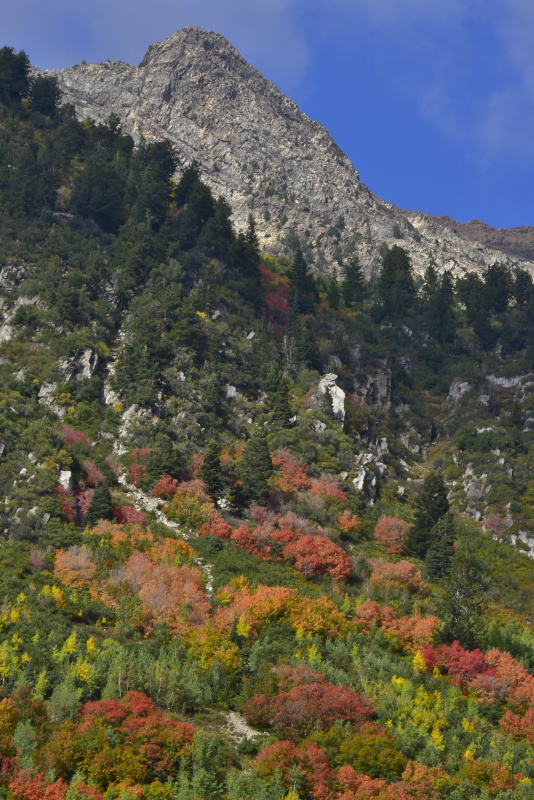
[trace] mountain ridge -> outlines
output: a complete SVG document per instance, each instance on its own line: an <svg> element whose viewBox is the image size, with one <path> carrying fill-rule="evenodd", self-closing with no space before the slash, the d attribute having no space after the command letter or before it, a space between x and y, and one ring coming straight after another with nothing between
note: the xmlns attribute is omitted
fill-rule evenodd
<svg viewBox="0 0 534 800"><path fill-rule="evenodd" d="M56 76L65 102L73 103L79 118L90 116L101 122L113 112L119 116L126 133L149 140L170 138L185 165L196 159L202 167L203 178L215 194L222 194L232 206L237 229L244 229L250 213L254 216L262 249L275 255L290 254L299 238L307 259L320 271L338 270L347 254L355 249L368 276L375 276L380 266L380 246L400 243L407 252L417 273L422 274L430 264L458 275L464 270L480 271L499 260L510 268L517 264L534 272L534 256L525 259L501 249L486 247L423 212L405 211L375 196L361 180L353 164L321 124L311 119L250 64L219 34L190 26L149 47L138 67L115 61L92 65L84 64L48 73Z"/></svg>

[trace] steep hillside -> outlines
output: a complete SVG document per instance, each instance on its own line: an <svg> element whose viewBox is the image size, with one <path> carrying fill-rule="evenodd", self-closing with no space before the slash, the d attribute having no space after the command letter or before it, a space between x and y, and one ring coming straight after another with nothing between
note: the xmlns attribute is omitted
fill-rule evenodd
<svg viewBox="0 0 534 800"><path fill-rule="evenodd" d="M244 229L250 212L255 218L261 246L270 254L291 253L299 236L307 258L320 270L329 270L355 249L368 275L376 275L380 264L379 246L400 242L409 254L415 271L422 274L430 263L458 274L465 270L479 270L499 260L508 265L521 261L531 270L534 262L524 257L509 255L472 242L423 214L408 214L375 196L361 181L352 164L321 125L309 119L297 106L244 60L221 35L196 28L186 28L150 47L138 68L117 61L94 65L84 64L53 73L58 78L65 102L73 103L80 119L89 116L102 123L111 113L119 115L126 133L152 141L168 137L186 164L195 159L201 164L203 178L216 195L222 194L232 206L236 227Z"/></svg>
<svg viewBox="0 0 534 800"><path fill-rule="evenodd" d="M533 401L534 283L528 271L495 265L457 280L430 267L419 281L399 244L383 249L377 281L367 281L353 253L342 281L312 271L299 247L291 259L261 252L252 219L238 234L225 199L216 200L194 164L177 172L176 154L168 141L134 142L115 120L80 122L69 104L60 105L56 81L49 76L30 81L27 58L6 48L0 50L0 477L0 797L4 800L507 800L534 800L534 558Z"/></svg>

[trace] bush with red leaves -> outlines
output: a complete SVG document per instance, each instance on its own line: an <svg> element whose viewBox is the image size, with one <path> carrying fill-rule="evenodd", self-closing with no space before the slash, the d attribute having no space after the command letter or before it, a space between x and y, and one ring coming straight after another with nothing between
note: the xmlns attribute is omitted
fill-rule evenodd
<svg viewBox="0 0 534 800"><path fill-rule="evenodd" d="M92 446L93 442L86 434L71 427L66 425L60 427L59 431L68 446L78 444L82 444Z"/></svg>
<svg viewBox="0 0 534 800"><path fill-rule="evenodd" d="M337 686L324 680L295 686L287 692L281 693L273 697L262 695L251 698L243 707L242 712L246 720L252 725L271 726L279 733L294 741L303 738L315 730L327 730L338 720L349 722L356 727L369 720L376 712L368 703L366 699L344 685Z"/></svg>
<svg viewBox="0 0 534 800"><path fill-rule="evenodd" d="M374 535L375 539L378 543L386 548L389 553L396 554L402 554L405 541L409 527L409 524L405 521L396 517L381 516L374 529Z"/></svg>
<svg viewBox="0 0 534 800"><path fill-rule="evenodd" d="M283 551L283 555L291 561L297 570L310 577L316 577L327 573L333 580L346 581L352 573L351 561L342 548L326 537L306 535L286 546Z"/></svg>
<svg viewBox="0 0 534 800"><path fill-rule="evenodd" d="M279 741L263 749L253 763L253 767L257 770L262 777L272 777L277 773L281 775L285 788L289 789L293 783L295 774L297 770L302 779L304 792L316 800L326 800L331 797L330 788L334 775L323 749L314 743L307 742L297 748L291 741Z"/></svg>

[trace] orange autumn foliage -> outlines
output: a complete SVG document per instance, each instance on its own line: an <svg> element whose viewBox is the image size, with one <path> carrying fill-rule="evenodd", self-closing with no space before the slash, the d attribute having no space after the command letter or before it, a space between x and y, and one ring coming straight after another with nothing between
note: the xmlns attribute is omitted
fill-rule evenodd
<svg viewBox="0 0 534 800"><path fill-rule="evenodd" d="M126 583L132 592L137 593L142 604L144 615L144 629L150 632L159 622L165 622L174 633L180 633L192 627L200 627L208 620L210 605L205 596L203 584L198 571L185 566L178 567L167 564L154 564L145 554L134 553L123 566L115 574L110 582L118 586Z"/></svg>
<svg viewBox="0 0 534 800"><path fill-rule="evenodd" d="M88 583L95 573L95 566L91 552L86 546L79 546L75 545L66 550L57 550L55 558L54 576L63 583L74 588L79 588Z"/></svg>
<svg viewBox="0 0 534 800"><path fill-rule="evenodd" d="M417 592L425 594L429 591L427 585L421 578L421 571L412 563L408 561L402 561L398 563L392 563L386 562L381 559L375 559L371 561L371 570L370 583L377 588L383 588L387 590L392 588L405 589L413 593Z"/></svg>
<svg viewBox="0 0 534 800"><path fill-rule="evenodd" d="M423 617L419 615L398 617L392 608L373 601L367 601L357 608L354 620L359 630L367 632L375 625L382 628L389 634L400 640L403 645L413 650L423 648L431 642L435 632L440 628L440 621L436 616Z"/></svg>
<svg viewBox="0 0 534 800"><path fill-rule="evenodd" d="M199 530L199 534L203 536L214 535L222 539L231 539L233 529L224 519L218 511L212 511L209 523L203 525Z"/></svg>
<svg viewBox="0 0 534 800"><path fill-rule="evenodd" d="M534 677L530 675L528 671L508 653L502 652L493 647L485 655L485 664L488 669L484 674L476 676L470 683L470 687L480 696L488 700L495 698L502 700L506 699L510 703L517 706L534 703Z"/></svg>
<svg viewBox="0 0 534 800"><path fill-rule="evenodd" d="M162 474L157 483L153 488L152 493L153 496L167 500L174 496L178 487L179 483L178 481L167 474Z"/></svg>
<svg viewBox="0 0 534 800"><path fill-rule="evenodd" d="M282 450L272 456L272 461L273 465L281 474L276 482L279 489L283 491L293 491L291 490L303 491L309 489L311 484L308 467L299 463L287 450Z"/></svg>
<svg viewBox="0 0 534 800"><path fill-rule="evenodd" d="M29 769L19 771L9 783L9 789L12 794L14 800L64 800L68 787L61 778L53 783L49 783L45 780L45 776L42 772L35 774Z"/></svg>
<svg viewBox="0 0 534 800"><path fill-rule="evenodd" d="M294 773L297 768L301 776L305 792L316 800L327 800L330 795L330 787L333 777L333 772L322 748L312 742L307 742L297 748L291 741L278 741L262 750L253 763L254 767L262 777L270 777L279 772L286 789L291 787Z"/></svg>
<svg viewBox="0 0 534 800"><path fill-rule="evenodd" d="M348 533L353 532L357 532L361 525L360 521L349 510L345 510L340 517L337 524L343 530Z"/></svg>
<svg viewBox="0 0 534 800"><path fill-rule="evenodd" d="M283 555L291 560L298 571L309 577L316 577L327 573L333 580L346 581L352 573L351 560L341 548L329 539L323 536L312 536L308 535L288 544L283 551Z"/></svg>
<svg viewBox="0 0 534 800"><path fill-rule="evenodd" d="M227 586L220 588L215 598L219 603L214 616L214 624L220 630L229 632L235 620L244 615L245 623L251 626L251 634L255 635L257 631L262 625L272 621L287 621L296 631L300 631L305 635L318 635L330 638L337 636L345 637L351 629L351 624L330 599L324 596L316 599L301 596L295 589L259 585L254 589L244 579L235 586Z"/></svg>

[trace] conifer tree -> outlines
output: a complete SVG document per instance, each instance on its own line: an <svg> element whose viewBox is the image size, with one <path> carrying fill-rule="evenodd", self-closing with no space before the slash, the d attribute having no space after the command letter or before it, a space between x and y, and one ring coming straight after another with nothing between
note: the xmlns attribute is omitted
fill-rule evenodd
<svg viewBox="0 0 534 800"><path fill-rule="evenodd" d="M258 427L245 445L241 470L242 494L245 501L257 500L267 497L269 489L267 481L272 473L272 462L267 441L266 435L263 429Z"/></svg>
<svg viewBox="0 0 534 800"><path fill-rule="evenodd" d="M365 281L359 260L356 254L352 254L347 260L344 266L345 277L342 286L343 297L346 305L350 307L354 304L362 301L365 293Z"/></svg>
<svg viewBox="0 0 534 800"><path fill-rule="evenodd" d="M430 532L439 519L449 511L450 506L447 496L447 490L442 475L432 471L425 477L421 491L415 503L415 513L414 522L408 534L407 545L410 552L424 559L430 544Z"/></svg>
<svg viewBox="0 0 534 800"><path fill-rule="evenodd" d="M211 497L216 500L220 497L224 484L224 478L221 461L221 446L212 438L208 445L200 471L202 479L204 482Z"/></svg>
<svg viewBox="0 0 534 800"><path fill-rule="evenodd" d="M14 102L18 102L27 95L30 88L30 62L26 53L22 50L16 53L12 47L5 46L0 49L0 103L8 105Z"/></svg>
<svg viewBox="0 0 534 800"><path fill-rule="evenodd" d="M339 310L340 301L341 297L339 287L336 270L335 269L328 283L327 297L330 307L334 310Z"/></svg>
<svg viewBox="0 0 534 800"><path fill-rule="evenodd" d="M488 601L488 587L487 568L480 558L475 541L463 541L451 561L450 574L444 585L444 594L440 602L439 613L442 622L441 639L450 642L458 640L462 646L469 648L477 646L482 631L485 626L482 617Z"/></svg>
<svg viewBox="0 0 534 800"><path fill-rule="evenodd" d="M288 427L290 423L290 420L293 415L291 409L289 389L287 381L284 378L280 383L274 396L273 404L272 419L278 427Z"/></svg>
<svg viewBox="0 0 534 800"><path fill-rule="evenodd" d="M401 317L410 312L413 308L416 296L410 261L405 251L397 245L393 245L385 254L383 258L382 266L377 285L378 293L382 304L381 317Z"/></svg>
<svg viewBox="0 0 534 800"><path fill-rule="evenodd" d="M430 545L427 552L426 561L428 576L431 581L436 581L445 578L449 575L452 559L454 556L454 544L455 536L453 515L447 511L432 528L429 535Z"/></svg>
<svg viewBox="0 0 534 800"><path fill-rule="evenodd" d="M297 312L306 314L313 312L314 304L317 300L317 291L314 279L308 268L308 265L299 245L296 251L294 260L288 274L293 301L293 305L297 307Z"/></svg>
<svg viewBox="0 0 534 800"><path fill-rule="evenodd" d="M107 484L103 483L95 488L91 502L87 513L86 522L89 525L95 525L101 519L105 519L109 520L113 519L113 513L112 500L110 490Z"/></svg>

